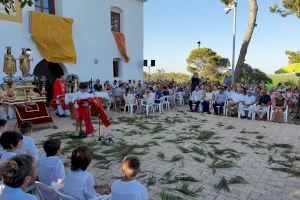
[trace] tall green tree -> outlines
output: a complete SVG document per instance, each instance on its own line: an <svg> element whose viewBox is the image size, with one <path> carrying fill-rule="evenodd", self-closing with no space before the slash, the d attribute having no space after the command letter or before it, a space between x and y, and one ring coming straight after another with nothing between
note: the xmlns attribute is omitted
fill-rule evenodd
<svg viewBox="0 0 300 200"><path fill-rule="evenodd" d="M275 13L279 14L283 17L289 16L290 15L294 15L300 18L300 0L282 0L282 5L279 5L277 4L270 7L270 11L273 13Z"/></svg>
<svg viewBox="0 0 300 200"><path fill-rule="evenodd" d="M1 3L4 7L6 13L8 14L12 13L16 11L15 4L16 1L20 2L21 9L22 7L23 9L26 5L31 6L33 5L34 1L38 1L36 0L0 0L0 5Z"/></svg>
<svg viewBox="0 0 300 200"><path fill-rule="evenodd" d="M263 72L258 69L255 69L251 67L251 66L246 63L245 63L242 69L241 77L240 82L246 84L253 83L258 84L262 81L272 82L272 79L270 78Z"/></svg>
<svg viewBox="0 0 300 200"><path fill-rule="evenodd" d="M289 64L298 63L300 63L300 51L286 51L286 55L288 56Z"/></svg>
<svg viewBox="0 0 300 200"><path fill-rule="evenodd" d="M192 73L199 73L207 78L212 81L214 81L219 80L222 76L223 73L230 65L229 59L225 58L222 57L212 50L213 49L207 48L199 48L192 50L186 61L188 65L187 70Z"/></svg>
<svg viewBox="0 0 300 200"><path fill-rule="evenodd" d="M234 75L235 81L239 81L241 76L243 66L244 66L245 61L248 49L249 44L251 40L255 28L257 24L256 23L257 18L258 8L257 0L248 0L249 2L249 13L250 13L248 21L248 25L247 30L244 36L240 51L237 63L236 64ZM236 1L232 0L219 0L223 3L227 6L228 6L234 3Z"/></svg>
<svg viewBox="0 0 300 200"><path fill-rule="evenodd" d="M189 82L191 77L188 75L183 73L171 72L165 72L165 70L161 69L159 69L155 72L150 74L144 71L144 80L147 81L163 82L166 81L175 81L179 83L184 83Z"/></svg>

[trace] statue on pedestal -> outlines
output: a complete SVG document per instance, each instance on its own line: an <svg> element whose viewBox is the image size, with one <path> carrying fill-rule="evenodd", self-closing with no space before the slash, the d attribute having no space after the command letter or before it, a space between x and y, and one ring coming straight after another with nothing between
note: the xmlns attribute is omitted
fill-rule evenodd
<svg viewBox="0 0 300 200"><path fill-rule="evenodd" d="M22 54L19 59L20 65L20 69L22 73L23 77L27 77L29 75L30 71L30 61L31 61L29 57L31 57L26 53L26 49L24 47L22 50Z"/></svg>
<svg viewBox="0 0 300 200"><path fill-rule="evenodd" d="M12 54L11 53L11 47L7 47L7 51L5 55L4 54L4 59L3 72L7 74L10 78L11 77L17 72L16 64L16 60Z"/></svg>

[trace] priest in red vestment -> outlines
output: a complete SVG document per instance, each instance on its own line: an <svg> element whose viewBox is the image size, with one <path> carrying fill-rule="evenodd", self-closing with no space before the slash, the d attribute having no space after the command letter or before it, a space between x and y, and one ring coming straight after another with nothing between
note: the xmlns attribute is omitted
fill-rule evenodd
<svg viewBox="0 0 300 200"><path fill-rule="evenodd" d="M61 75L54 81L53 88L53 98L51 102L52 107L56 110L56 114L61 117L63 117L70 116L71 114L69 108L69 106L65 104L65 95L67 90L66 85L64 81L64 77L65 76Z"/></svg>

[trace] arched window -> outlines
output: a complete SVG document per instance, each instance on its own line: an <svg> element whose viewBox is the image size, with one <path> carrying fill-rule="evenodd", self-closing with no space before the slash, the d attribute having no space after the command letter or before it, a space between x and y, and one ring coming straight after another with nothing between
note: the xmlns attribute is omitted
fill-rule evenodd
<svg viewBox="0 0 300 200"><path fill-rule="evenodd" d="M111 31L120 32L121 32L121 26L122 18L121 20L122 15L122 11L121 9L116 7L112 7L111 10Z"/></svg>
<svg viewBox="0 0 300 200"><path fill-rule="evenodd" d="M36 11L48 14L55 14L55 7L54 0L39 0L35 1L35 9Z"/></svg>

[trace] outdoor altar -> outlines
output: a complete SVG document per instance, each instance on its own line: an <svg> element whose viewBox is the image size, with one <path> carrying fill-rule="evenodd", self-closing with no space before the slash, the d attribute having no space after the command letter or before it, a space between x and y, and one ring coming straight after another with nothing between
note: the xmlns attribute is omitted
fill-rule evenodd
<svg viewBox="0 0 300 200"><path fill-rule="evenodd" d="M18 126L25 121L29 121L34 124L53 123L53 121L47 109L46 104L46 90L45 92L46 77L40 77L40 81L42 88L40 92L35 91L36 87L32 83L34 78L29 74L30 70L30 61L31 63L30 54L28 49L22 49L22 54L19 59L19 66L22 73L22 77L17 78L13 76L17 71L17 63L15 58L11 53L11 48L7 46L7 51L4 56L4 60L3 71L8 75L4 79L4 83L3 92L1 96L1 103L5 109L3 110L14 110L17 121Z"/></svg>

